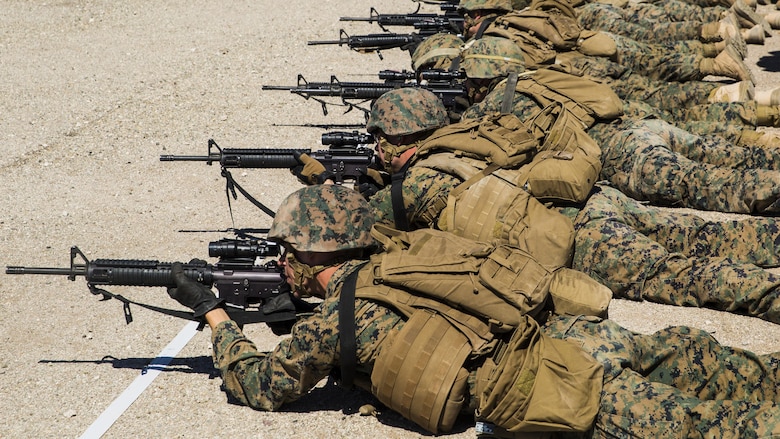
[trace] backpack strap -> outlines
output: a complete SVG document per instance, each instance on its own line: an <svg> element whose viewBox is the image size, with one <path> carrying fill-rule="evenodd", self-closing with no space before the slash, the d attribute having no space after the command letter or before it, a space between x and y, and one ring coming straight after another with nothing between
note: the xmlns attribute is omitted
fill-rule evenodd
<svg viewBox="0 0 780 439"><path fill-rule="evenodd" d="M487 27L495 21L498 17L499 16L493 16L495 17L491 17L487 18L481 22L479 27L473 38L474 39L481 39Z"/></svg>
<svg viewBox="0 0 780 439"><path fill-rule="evenodd" d="M409 230L409 222L406 213L405 204L403 198L403 182L412 161L408 161L401 169L399 172L393 174L391 178L391 197L395 227L396 229L405 231Z"/></svg>
<svg viewBox="0 0 780 439"><path fill-rule="evenodd" d="M338 309L339 317L338 322L340 353L340 363L341 385L347 388L351 388L354 383L355 373L357 365L355 311L355 293L358 273L361 266L353 270L346 278L342 286L339 299Z"/></svg>
<svg viewBox="0 0 780 439"><path fill-rule="evenodd" d="M519 78L518 73L514 72L509 74L506 81L506 85L503 97L501 108L501 114L508 114L512 112L513 106L513 99L517 83Z"/></svg>

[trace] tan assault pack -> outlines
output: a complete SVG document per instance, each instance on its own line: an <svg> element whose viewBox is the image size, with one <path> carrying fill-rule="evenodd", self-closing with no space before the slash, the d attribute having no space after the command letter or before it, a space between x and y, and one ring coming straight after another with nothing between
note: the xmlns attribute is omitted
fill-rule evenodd
<svg viewBox="0 0 780 439"><path fill-rule="evenodd" d="M562 295L582 294L583 290L570 291L570 277L573 271L568 269L548 270L537 263L525 252L511 246L494 246L455 236L451 233L430 229L403 232L376 225L371 235L384 245L386 251L375 255L359 274L354 296L387 303L410 318L388 347L382 349L372 372L372 391L381 402L432 432L450 431L465 399L467 371L462 367L467 359L493 354L485 371L478 374L482 388L479 400L483 419L507 429L516 428L516 420L536 425L538 412L528 410L528 400L547 397L534 391L546 387L552 377L547 371L553 367L565 386L577 394L599 395L592 377L600 371L598 363L567 342L553 341L542 334L532 316L540 316L550 302L563 303L556 300L556 288L567 289ZM592 421L592 407L562 406L546 418L548 431L572 431ZM522 370L511 369L510 375L523 373L526 381L522 389L526 397L517 399L517 405L504 398L500 405L490 405L502 395L516 397L516 391L499 379L507 361L515 361L518 356L524 358ZM599 296L597 308L587 310L589 314L604 314L611 292L591 279L592 288L587 292ZM583 297L571 313L579 313L587 308ZM577 399L576 403L591 404L591 400ZM557 363L550 365L546 360L553 357ZM580 372L584 369L591 373L584 375ZM512 330L512 337L504 336Z"/></svg>
<svg viewBox="0 0 780 439"><path fill-rule="evenodd" d="M506 14L499 17L485 29L484 35L495 36L510 39L523 50L526 68L533 69L554 63L558 52L572 50L577 44L581 30L580 26L575 19L560 13L556 10L541 10L527 9Z"/></svg>
<svg viewBox="0 0 780 439"><path fill-rule="evenodd" d="M494 27L511 28L526 32L541 39L559 50L570 50L575 47L582 29L575 18L565 14L556 9L541 10L537 9L528 9L520 11L515 11L498 17L494 22Z"/></svg>

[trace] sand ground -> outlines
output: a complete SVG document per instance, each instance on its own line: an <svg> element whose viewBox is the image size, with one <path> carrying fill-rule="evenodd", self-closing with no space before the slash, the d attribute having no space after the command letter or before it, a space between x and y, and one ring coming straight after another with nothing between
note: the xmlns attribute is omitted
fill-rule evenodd
<svg viewBox="0 0 780 439"><path fill-rule="evenodd" d="M70 247L76 245L90 258L180 260L206 256L207 243L227 236L220 232L180 233L179 229L217 229L270 226L271 220L242 198L232 203L232 220L218 168L200 163L160 163L160 154L204 155L209 137L226 148L318 148L322 131L314 128L278 127L273 124L362 122L362 113L334 107L325 117L318 104L284 92L262 91L260 86L294 84L299 73L311 81L327 81L332 74L345 81L375 81L378 70L408 68L408 56L399 50L386 51L383 58L333 46L307 47L306 40L335 39L341 27L353 35L380 32L370 24L338 22L338 17L367 15L371 5L386 13L412 12L415 6L407 0L392 0L377 4L348 0L230 1L176 0L163 2L86 0L36 2L0 0L0 138L5 146L0 157L0 237L3 265L68 267ZM81 436L187 324L181 320L133 307L134 323L125 325L121 304L90 295L83 281L51 276L0 276L0 438L60 438ZM412 438L427 435L410 423L384 410L375 418L356 415L358 406L374 400L362 392L349 392L326 383L282 413L263 413L229 403L211 364L209 330L198 333L105 433L105 438L350 437ZM615 300L611 317L642 333L681 323L707 329L720 341L761 353L780 350L780 326L754 319L715 312ZM237 170L233 175L261 201L274 210L284 196L300 186L287 170ZM761 46L750 46L749 60L762 88L780 86L777 35ZM113 287L112 291L145 303L172 306L163 288ZM260 348L271 349L278 339L261 324L247 329ZM460 424L452 437L474 437L473 427Z"/></svg>

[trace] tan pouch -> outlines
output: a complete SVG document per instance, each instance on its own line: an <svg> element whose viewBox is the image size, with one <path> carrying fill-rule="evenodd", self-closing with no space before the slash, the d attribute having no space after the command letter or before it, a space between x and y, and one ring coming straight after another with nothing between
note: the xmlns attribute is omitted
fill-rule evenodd
<svg viewBox="0 0 780 439"><path fill-rule="evenodd" d="M443 317L428 310L417 310L397 335L390 346L382 349L371 373L372 393L385 405L429 431L435 433L450 431L464 403L468 372L462 367L471 352L467 338Z"/></svg>
<svg viewBox="0 0 780 439"><path fill-rule="evenodd" d="M545 305L549 296L549 288L553 277L552 273L541 265L529 254L516 248L508 246L500 246L490 253L482 264L479 271L479 281L505 300L513 304L523 313L534 317L538 316Z"/></svg>
<svg viewBox="0 0 780 439"><path fill-rule="evenodd" d="M613 38L603 32L597 31L583 30L580 35L580 38L577 45L580 52L586 55L612 58L617 54L617 46Z"/></svg>
<svg viewBox="0 0 780 439"><path fill-rule="evenodd" d="M601 169L601 163L599 159L582 154L556 151L546 151L538 154L531 163L523 167L523 183L532 195L542 201L582 203L586 200L597 180Z"/></svg>
<svg viewBox="0 0 780 439"><path fill-rule="evenodd" d="M550 296L555 314L576 316L581 315L595 316L606 318L608 314L608 310L612 297L612 290L582 272L566 268L562 268L554 273L549 289Z"/></svg>
<svg viewBox="0 0 780 439"><path fill-rule="evenodd" d="M603 377L603 366L573 343L545 336L535 321L528 318L525 325L517 329L506 344L497 350L477 372L476 392L478 400L477 419L492 423L510 432L585 432L592 426L598 411Z"/></svg>
<svg viewBox="0 0 780 439"><path fill-rule="evenodd" d="M546 107L534 119L533 126L542 128L549 127L539 152L529 164L523 166L520 170L521 177L516 183L527 188L532 195L542 201L582 203L586 200L598 178L602 168L600 147L584 130L579 120L560 103L552 103Z"/></svg>

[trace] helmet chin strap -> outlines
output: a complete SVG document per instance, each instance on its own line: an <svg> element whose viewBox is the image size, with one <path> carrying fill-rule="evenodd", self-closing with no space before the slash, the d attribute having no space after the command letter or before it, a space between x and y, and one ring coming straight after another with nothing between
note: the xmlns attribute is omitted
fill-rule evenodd
<svg viewBox="0 0 780 439"><path fill-rule="evenodd" d="M380 138L379 145L384 154L383 158L385 169L391 169L391 163L394 158L399 157L408 150L421 145L425 139L416 141L411 143L399 145L393 145L384 138Z"/></svg>
<svg viewBox="0 0 780 439"><path fill-rule="evenodd" d="M327 269L344 263L348 258L342 257L334 259L331 263L324 265L309 265L304 263L297 259L292 251L288 251L285 255L285 260L287 264L293 270L294 291L302 298L310 297L313 295L311 282L315 282L318 274ZM308 279L309 283L306 282Z"/></svg>

